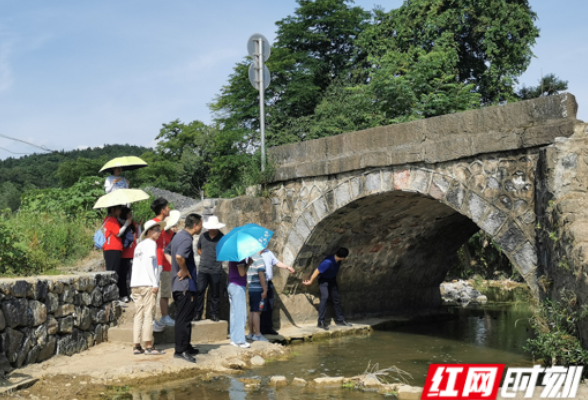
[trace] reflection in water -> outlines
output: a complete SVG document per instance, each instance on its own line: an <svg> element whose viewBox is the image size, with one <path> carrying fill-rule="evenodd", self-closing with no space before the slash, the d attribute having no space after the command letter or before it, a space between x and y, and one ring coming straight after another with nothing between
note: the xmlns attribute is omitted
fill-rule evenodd
<svg viewBox="0 0 588 400"><path fill-rule="evenodd" d="M397 328L384 331L376 331L367 336L345 337L329 341L291 345L296 356L285 362L272 362L259 369L247 372L245 376L262 376L262 386L258 389L248 389L233 376L206 382L196 380L156 389L143 390L133 394L133 400L184 400L198 398L209 400L251 400L282 399L287 400L360 399L364 400L381 399L382 395L375 393L363 393L346 388L324 391L307 388L288 387L277 389L268 387L269 377L283 374L290 381L295 377L311 380L321 376L353 376L364 372L368 364L379 363L381 369L394 365L412 374L413 379L408 383L422 387L430 363L502 363L508 366L531 365L530 355L524 352L523 347L532 334L527 320L531 315L527 303L501 305L489 305L476 308L454 308L449 310L455 315L455 319ZM391 383L399 381L392 376L387 380Z"/></svg>

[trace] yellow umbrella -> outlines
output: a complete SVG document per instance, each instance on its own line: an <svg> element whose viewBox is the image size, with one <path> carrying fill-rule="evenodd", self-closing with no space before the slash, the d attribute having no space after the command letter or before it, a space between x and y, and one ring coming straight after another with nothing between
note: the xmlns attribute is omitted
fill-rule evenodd
<svg viewBox="0 0 588 400"><path fill-rule="evenodd" d="M142 190L138 189L120 189L100 197L97 201L93 208L95 209L112 207L118 205L123 205L140 201L148 199L151 196Z"/></svg>
<svg viewBox="0 0 588 400"><path fill-rule="evenodd" d="M99 172L102 172L107 170L111 170L118 167L122 168L124 170L133 170L149 166L145 161L138 157L134 156L125 156L123 157L118 157L113 159L109 161L103 166Z"/></svg>

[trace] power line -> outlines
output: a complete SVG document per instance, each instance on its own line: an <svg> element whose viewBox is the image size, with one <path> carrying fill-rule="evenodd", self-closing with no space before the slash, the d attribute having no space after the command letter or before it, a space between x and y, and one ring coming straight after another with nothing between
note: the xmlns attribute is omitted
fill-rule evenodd
<svg viewBox="0 0 588 400"><path fill-rule="evenodd" d="M8 136L4 135L5 134L0 134L0 137L16 141L35 147L47 152L56 152L53 150L49 149L45 146L40 146L26 141Z"/></svg>
<svg viewBox="0 0 588 400"><path fill-rule="evenodd" d="M1 147L0 148L0 149L8 152L13 154L22 155L31 155L31 153L22 153L14 152L5 148Z"/></svg>

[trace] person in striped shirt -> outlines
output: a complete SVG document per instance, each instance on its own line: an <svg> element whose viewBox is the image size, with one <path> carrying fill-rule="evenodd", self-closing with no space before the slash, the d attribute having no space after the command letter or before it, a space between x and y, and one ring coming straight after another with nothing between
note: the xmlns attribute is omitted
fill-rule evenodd
<svg viewBox="0 0 588 400"><path fill-rule="evenodd" d="M257 253L250 257L253 261L247 272L247 281L249 289L250 317L250 333L246 338L253 341L269 341L261 334L260 327L260 318L262 310L259 304L267 298L267 284L265 272L266 271L265 262L259 253Z"/></svg>

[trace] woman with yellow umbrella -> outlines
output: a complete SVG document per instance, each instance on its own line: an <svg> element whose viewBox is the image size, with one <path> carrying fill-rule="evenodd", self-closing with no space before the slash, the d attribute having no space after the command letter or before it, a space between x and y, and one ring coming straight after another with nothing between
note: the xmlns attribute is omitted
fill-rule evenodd
<svg viewBox="0 0 588 400"><path fill-rule="evenodd" d="M105 240L102 248L105 261L106 270L110 271L114 271L121 277L124 273L122 266L123 243L122 238L126 230L131 225L132 214L128 214L127 218L122 227L118 221L123 205L145 200L149 198L149 194L139 189L123 189L114 191L99 198L93 208L95 209L106 208L108 213L103 223L102 228ZM120 285L127 283L121 279L119 283L119 291L124 291Z"/></svg>
<svg viewBox="0 0 588 400"><path fill-rule="evenodd" d="M105 191L107 194L120 189L129 189L129 181L125 177L121 176L122 172L126 170L133 170L145 167L147 167L147 163L138 157L132 156L121 157L115 158L106 163L99 172L107 171L112 173L105 181Z"/></svg>

